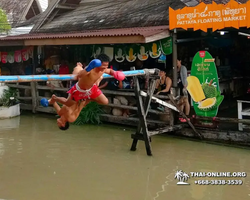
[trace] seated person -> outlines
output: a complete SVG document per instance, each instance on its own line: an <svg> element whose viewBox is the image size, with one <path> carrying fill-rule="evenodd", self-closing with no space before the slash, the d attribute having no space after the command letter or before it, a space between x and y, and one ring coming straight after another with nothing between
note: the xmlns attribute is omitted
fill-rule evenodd
<svg viewBox="0 0 250 200"><path fill-rule="evenodd" d="M156 95L166 95L170 94L170 90L172 85L172 81L170 77L166 76L166 72L163 70L162 69L159 73L160 79L159 78L156 82Z"/></svg>
<svg viewBox="0 0 250 200"><path fill-rule="evenodd" d="M53 88L51 89L58 88L63 88L63 85L61 81L47 81L46 84L47 86ZM56 74L54 70L51 70L49 74Z"/></svg>
<svg viewBox="0 0 250 200"><path fill-rule="evenodd" d="M172 81L170 77L166 76L166 72L162 69L159 73L160 79L159 78L156 82L156 86L155 93L157 95L166 95L170 94L170 90L172 86ZM164 110L164 107L163 106L158 104L159 103L152 103L151 106L153 109L157 109L156 108L162 111Z"/></svg>

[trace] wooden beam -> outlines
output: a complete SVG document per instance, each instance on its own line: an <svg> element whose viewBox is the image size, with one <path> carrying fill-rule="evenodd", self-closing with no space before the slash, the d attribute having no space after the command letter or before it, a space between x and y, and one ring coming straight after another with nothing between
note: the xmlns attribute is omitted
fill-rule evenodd
<svg viewBox="0 0 250 200"><path fill-rule="evenodd" d="M153 131L149 131L149 135L151 136L164 133L171 132L178 130L181 130L183 127L183 125L176 125L172 126L168 126L158 129L157 129Z"/></svg>
<svg viewBox="0 0 250 200"><path fill-rule="evenodd" d="M32 97L16 97L20 100L32 100Z"/></svg>
<svg viewBox="0 0 250 200"><path fill-rule="evenodd" d="M145 43L145 38L142 36L111 36L103 37L97 36L99 37L92 37L72 38L61 38L41 39L30 39L24 40L24 44L25 46L36 45L72 45L91 44L113 44L132 43Z"/></svg>
<svg viewBox="0 0 250 200"><path fill-rule="evenodd" d="M21 15L17 23L19 23L21 21L25 21L26 20L26 16L28 12L31 8L34 0L29 0L28 6L27 4Z"/></svg>
<svg viewBox="0 0 250 200"><path fill-rule="evenodd" d="M129 123L134 122L138 123L139 121L139 119L134 117L128 117L120 116L116 116L108 114L101 114L99 115L105 118L105 122L106 121L109 119L107 118L112 119L108 122L114 122L116 120L130 121L131 122ZM146 119L147 123L163 124L166 124L166 122L157 120Z"/></svg>
<svg viewBox="0 0 250 200"><path fill-rule="evenodd" d="M31 82L30 85L31 85L31 89L32 101L32 112L35 113L36 112L37 102L36 87L37 83L35 82Z"/></svg>
<svg viewBox="0 0 250 200"><path fill-rule="evenodd" d="M7 84L8 87L20 89L31 89L31 86L23 85L9 84Z"/></svg>
<svg viewBox="0 0 250 200"><path fill-rule="evenodd" d="M7 40L9 41L5 40L7 41L1 40L0 41L0 46L26 46L24 44L24 40Z"/></svg>
<svg viewBox="0 0 250 200"><path fill-rule="evenodd" d="M28 104L21 103L20 106L21 110L32 110L32 105Z"/></svg>
<svg viewBox="0 0 250 200"><path fill-rule="evenodd" d="M47 8L39 19L33 27L31 31L31 32L35 32L34 31L39 29L44 23L52 12L57 5L60 1L61 0L53 0L48 4L48 8ZM36 45L35 43L34 45Z"/></svg>
<svg viewBox="0 0 250 200"><path fill-rule="evenodd" d="M117 108L126 109L133 110L137 111L138 109L137 107L122 105L112 104L110 103L104 106L107 106ZM148 108L148 112L160 115L163 114L167 114L165 113L160 111L149 109Z"/></svg>
<svg viewBox="0 0 250 200"><path fill-rule="evenodd" d="M142 130L142 132L143 136L146 150L148 156L152 156L152 152L151 148L150 139L148 132L147 121L146 122L147 111L145 110L143 100L141 95L140 94L140 88L139 81L137 77L134 77L135 89L136 98L138 110L137 115L138 113L139 120L139 124L137 130L136 135L138 135L142 134L137 132ZM130 151L135 151L137 145L138 139L133 139L133 140ZM152 97L152 94L149 96ZM149 102L150 104L150 101Z"/></svg>

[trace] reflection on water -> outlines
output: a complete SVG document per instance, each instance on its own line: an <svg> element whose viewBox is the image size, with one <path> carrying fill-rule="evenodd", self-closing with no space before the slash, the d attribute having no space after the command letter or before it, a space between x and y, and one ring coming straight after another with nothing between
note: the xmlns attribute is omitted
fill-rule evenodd
<svg viewBox="0 0 250 200"><path fill-rule="evenodd" d="M3 131L7 129L18 129L20 124L20 116L19 116L17 117L16 117L8 119L0 119L0 125L1 123L0 127L0 130Z"/></svg>
<svg viewBox="0 0 250 200"><path fill-rule="evenodd" d="M174 200L178 199L197 200L205 200L212 199L225 200L246 199L250 197L249 183L250 177L243 178L243 186L205 186L195 185L194 181L198 178L191 178L187 181L191 184L183 186L175 184L179 181L174 178L176 170L182 170L188 173L192 171L212 172L237 171L244 171L249 174L250 159L249 150L223 146L219 146L161 136L155 136L152 141L153 157L147 157L143 142L139 142L137 152L129 152L132 141L130 137L131 132L109 126L70 126L69 131L60 131L56 125L56 120L53 116L39 115L34 116L24 115L20 118L20 124L15 128L0 129L0 199L31 200L57 199L64 200L74 199L99 200Z"/></svg>

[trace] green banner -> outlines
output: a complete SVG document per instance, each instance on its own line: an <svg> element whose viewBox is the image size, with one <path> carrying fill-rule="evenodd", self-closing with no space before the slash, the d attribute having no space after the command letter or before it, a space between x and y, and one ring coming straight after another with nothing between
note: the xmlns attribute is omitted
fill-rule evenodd
<svg viewBox="0 0 250 200"><path fill-rule="evenodd" d="M140 44L139 46L138 44L138 49L137 56L139 60L144 61L148 59L149 55L149 46L146 44Z"/></svg>
<svg viewBox="0 0 250 200"><path fill-rule="evenodd" d="M120 63L124 61L126 57L125 49L123 45L115 45L114 50L114 52L115 60Z"/></svg>
<svg viewBox="0 0 250 200"><path fill-rule="evenodd" d="M133 62L135 61L137 57L138 47L139 46L135 45L131 44L133 45L126 45L125 51L126 53L126 60L129 62Z"/></svg>
<svg viewBox="0 0 250 200"><path fill-rule="evenodd" d="M148 44L150 45L150 49L149 53L151 58L158 58L161 54L161 48L160 41L158 41Z"/></svg>
<svg viewBox="0 0 250 200"><path fill-rule="evenodd" d="M161 49L164 55L167 55L172 54L172 37L168 37L168 38L163 39L160 41L161 45Z"/></svg>
<svg viewBox="0 0 250 200"><path fill-rule="evenodd" d="M193 103L195 112L197 116L214 117L217 115L218 109L220 105L224 98L221 94L217 72L216 66L215 65L214 60L210 53L206 51L200 51L196 53L193 59L191 71L191 75L187 79L188 84L187 89L192 98Z"/></svg>
<svg viewBox="0 0 250 200"><path fill-rule="evenodd" d="M104 49L104 46L100 45L93 45L92 52L92 57L96 58L99 54L103 53Z"/></svg>

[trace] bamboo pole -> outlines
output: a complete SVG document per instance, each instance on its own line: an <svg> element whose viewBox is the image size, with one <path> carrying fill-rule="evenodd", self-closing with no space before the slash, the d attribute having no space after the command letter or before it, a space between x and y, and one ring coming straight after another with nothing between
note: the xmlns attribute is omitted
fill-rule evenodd
<svg viewBox="0 0 250 200"><path fill-rule="evenodd" d="M0 76L0 82L8 83L19 82L31 82L48 81L55 80L59 81L76 80L76 75L70 74L66 75L29 75L11 76ZM126 71L122 72L124 73L126 77L143 76L150 74L153 75L158 75L159 70L157 69L145 69L141 70L136 70ZM114 77L107 74L104 74L103 77L104 79L108 78L112 78Z"/></svg>

